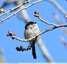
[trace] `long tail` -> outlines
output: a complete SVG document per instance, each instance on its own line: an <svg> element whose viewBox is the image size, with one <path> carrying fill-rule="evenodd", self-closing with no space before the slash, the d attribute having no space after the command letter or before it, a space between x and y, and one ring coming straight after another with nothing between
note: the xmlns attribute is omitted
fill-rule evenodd
<svg viewBox="0 0 67 64"><path fill-rule="evenodd" d="M36 59L36 54L35 45L35 41L33 41L31 45L32 47L32 54L34 59Z"/></svg>

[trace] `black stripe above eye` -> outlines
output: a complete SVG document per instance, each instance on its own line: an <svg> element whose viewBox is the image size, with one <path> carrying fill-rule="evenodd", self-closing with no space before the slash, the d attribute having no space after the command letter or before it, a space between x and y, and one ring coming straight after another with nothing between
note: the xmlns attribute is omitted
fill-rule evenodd
<svg viewBox="0 0 67 64"><path fill-rule="evenodd" d="M31 21L27 23L25 27L26 30L28 26L34 24L36 24L36 22Z"/></svg>

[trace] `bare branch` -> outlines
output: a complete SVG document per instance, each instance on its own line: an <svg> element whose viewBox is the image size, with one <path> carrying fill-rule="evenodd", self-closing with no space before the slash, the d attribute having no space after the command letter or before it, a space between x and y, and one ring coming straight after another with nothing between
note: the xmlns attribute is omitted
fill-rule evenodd
<svg viewBox="0 0 67 64"><path fill-rule="evenodd" d="M47 49L47 48L42 39L41 39L37 40L37 41L42 52L44 57L46 58L49 63L50 64L55 64L53 59L52 58L52 57L48 50Z"/></svg>
<svg viewBox="0 0 67 64"><path fill-rule="evenodd" d="M36 17L41 21L49 25L56 26L57 26L57 24L51 23L45 20L40 17L38 12L36 10L34 13L35 18Z"/></svg>
<svg viewBox="0 0 67 64"><path fill-rule="evenodd" d="M5 12L7 11L2 8L0 8L0 13L7 13Z"/></svg>
<svg viewBox="0 0 67 64"><path fill-rule="evenodd" d="M50 2L62 13L65 17L66 19L67 17L67 13L58 3L54 0L49 0L49 2Z"/></svg>
<svg viewBox="0 0 67 64"><path fill-rule="evenodd" d="M9 11L5 11L7 12L5 13L0 14L0 16L2 16L12 12L13 11L14 11L23 5L24 4L21 4L17 6L8 10Z"/></svg>
<svg viewBox="0 0 67 64"><path fill-rule="evenodd" d="M29 22L30 20L30 18L26 10L25 9L21 11L18 13L18 18L22 20L24 20L24 22ZM19 1L16 1L15 5L19 5L24 3L23 0ZM24 4L21 8L20 6L20 10L22 7L22 10L25 6Z"/></svg>
<svg viewBox="0 0 67 64"><path fill-rule="evenodd" d="M58 14L57 13L53 13L53 17L59 24L63 24L63 21L60 19ZM67 31L65 27L62 27L62 31L67 35Z"/></svg>
<svg viewBox="0 0 67 64"><path fill-rule="evenodd" d="M24 5L22 4L21 4L17 6L8 10L9 11L5 11L7 12L5 13L0 14L0 16L1 16L5 15L14 11L20 7ZM15 0L15 2L16 2L16 1ZM7 3L8 3L8 2L7 1Z"/></svg>
<svg viewBox="0 0 67 64"><path fill-rule="evenodd" d="M15 39L22 42L28 42L37 37L36 37L41 35L49 31L51 31L57 28L60 28L60 27L67 27L67 24L58 25L51 28L45 30L43 32L41 32L35 36L31 38L28 39L21 39L21 38L16 37L16 35L13 34L10 34L10 33L12 33L12 32L9 33L8 31L8 36L11 36L12 37L12 39ZM9 34L10 34L10 35Z"/></svg>
<svg viewBox="0 0 67 64"><path fill-rule="evenodd" d="M23 48L23 46L17 47L16 48L17 51L23 51L21 52L31 50L31 46L29 45L27 48Z"/></svg>
<svg viewBox="0 0 67 64"><path fill-rule="evenodd" d="M22 9L22 8L17 11L14 13L5 18L1 20L0 19L0 24L6 20L17 14L19 12L32 6L33 5L38 3L42 1L43 0L39 0L39 1L34 2L30 4Z"/></svg>

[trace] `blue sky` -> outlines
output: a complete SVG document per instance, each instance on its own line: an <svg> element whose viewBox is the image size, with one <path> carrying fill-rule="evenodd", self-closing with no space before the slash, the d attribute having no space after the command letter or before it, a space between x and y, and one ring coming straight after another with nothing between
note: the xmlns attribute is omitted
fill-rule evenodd
<svg viewBox="0 0 67 64"><path fill-rule="evenodd" d="M7 32L8 34L8 30L9 30L17 35L17 37L24 38L24 27L25 25L24 20L18 20L20 19L16 16L18 15L16 15L14 16L9 19L5 21L1 24L0 25L0 47L2 48L2 52L4 57L5 62L46 62L48 61L44 58L40 49L38 46L37 42L36 45L36 49L37 57L36 61L34 58L33 60L32 54L30 49L30 51L20 52L16 51L15 47L16 48L18 46L22 46L27 47L28 45L28 43L24 42L16 41L18 40L13 40L9 37L6 36ZM41 36L42 40L44 41L44 45L46 45L47 49L52 57L52 59L56 62L67 62L67 48L65 47L64 46L60 40L61 35L62 36L66 38L64 39L67 39L67 37L59 27L58 29L56 29L52 31L46 33L42 35ZM53 18L53 12L59 13L58 14L63 22L66 23L65 21L66 21L65 17L63 15L59 10L58 12L58 9L53 6L54 5L46 1L43 2L42 2L30 7L30 8L27 9L27 11L30 17L30 19L36 22L37 22L38 25L40 29L40 31L42 31L46 29L52 27L50 26L49 26L41 22L38 18L34 17L34 15L33 15L35 10L40 12L40 16L44 19L46 20L57 24L57 20L56 22ZM63 9L67 11L67 1L63 0L62 1L60 0L56 0L58 3L59 4L63 7ZM7 10L14 7L15 5L13 4L11 4L3 9ZM2 5L2 4L4 0L2 0L0 5ZM0 18L1 20L3 17ZM6 17L5 15L4 17Z"/></svg>

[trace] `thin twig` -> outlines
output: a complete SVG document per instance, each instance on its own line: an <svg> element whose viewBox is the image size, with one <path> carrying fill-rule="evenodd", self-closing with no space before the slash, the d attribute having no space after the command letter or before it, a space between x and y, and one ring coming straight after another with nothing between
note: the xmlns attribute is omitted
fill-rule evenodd
<svg viewBox="0 0 67 64"><path fill-rule="evenodd" d="M38 0L40 1L36 1L30 4L22 9L22 8L17 11L14 13L5 18L1 20L0 19L0 24L6 20L10 18L15 15L21 11L30 7L33 5L38 3L42 1L43 0Z"/></svg>
<svg viewBox="0 0 67 64"><path fill-rule="evenodd" d="M7 11L2 8L0 8L0 13L7 13L5 12Z"/></svg>
<svg viewBox="0 0 67 64"><path fill-rule="evenodd" d="M28 42L37 37L38 36L39 36L49 31L51 31L57 28L63 27L67 27L67 24L60 24L62 25L58 25L51 28L47 29L42 32L41 32L37 35L31 38L27 39L22 39L15 36L14 39L15 39L22 42Z"/></svg>
<svg viewBox="0 0 67 64"><path fill-rule="evenodd" d="M23 5L24 4L21 4L17 6L8 10L9 11L5 11L7 12L5 13L0 14L0 16L6 15L7 14L13 11L14 11Z"/></svg>
<svg viewBox="0 0 67 64"><path fill-rule="evenodd" d="M49 25L56 26L58 25L47 21L43 19L39 16L38 19L43 22Z"/></svg>
<svg viewBox="0 0 67 64"><path fill-rule="evenodd" d="M49 0L49 2L50 2L62 13L65 17L66 19L67 17L67 13L58 3L54 0Z"/></svg>
<svg viewBox="0 0 67 64"><path fill-rule="evenodd" d="M30 20L30 18L26 10L25 9L21 11L18 13L18 18L22 20L24 20L24 22L29 22ZM15 5L19 5L24 3L24 1L22 0L20 1L16 1ZM21 8L23 9L25 6L24 4L23 6L18 9L22 9Z"/></svg>
<svg viewBox="0 0 67 64"><path fill-rule="evenodd" d="M53 17L59 24L63 24L63 21L60 19L58 14L57 13L53 13ZM62 31L67 35L67 31L65 27L62 27Z"/></svg>
<svg viewBox="0 0 67 64"><path fill-rule="evenodd" d="M49 25L56 26L58 25L53 23L52 23L45 20L41 18L38 11L34 11L34 16L36 17L41 21Z"/></svg>

